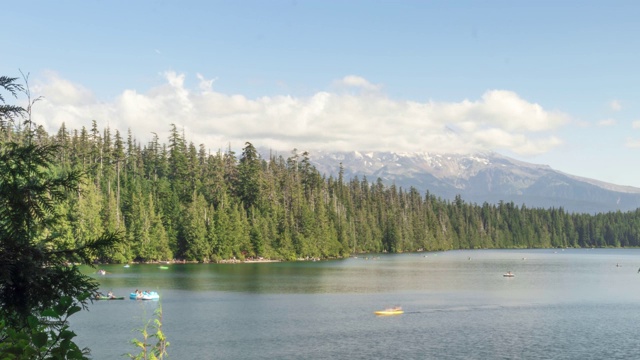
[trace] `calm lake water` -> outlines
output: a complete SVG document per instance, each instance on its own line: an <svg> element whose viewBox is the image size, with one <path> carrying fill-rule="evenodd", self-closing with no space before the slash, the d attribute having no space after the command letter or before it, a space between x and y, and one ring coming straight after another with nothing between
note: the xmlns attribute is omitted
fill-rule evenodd
<svg viewBox="0 0 640 360"><path fill-rule="evenodd" d="M245 264L201 264L169 265L169 269L161 269L156 265L106 266L107 276L98 276L102 290L125 296L137 288L159 291L163 313L163 328L171 344L168 350L172 359L634 359L640 352L640 249L558 249L554 250L481 250L372 256L319 262ZM128 352L137 352L129 340L140 336L135 330L151 318L159 302L127 300L121 301L97 301L70 319L78 335L75 343L92 348L93 359L116 359ZM400 304L405 310L404 315L385 317L374 316L373 311ZM501 275L511 270L516 276L508 279Z"/></svg>

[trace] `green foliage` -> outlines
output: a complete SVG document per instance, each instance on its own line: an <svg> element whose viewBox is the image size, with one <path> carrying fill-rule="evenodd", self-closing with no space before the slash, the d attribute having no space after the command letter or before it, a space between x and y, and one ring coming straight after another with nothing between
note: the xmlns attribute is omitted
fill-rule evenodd
<svg viewBox="0 0 640 360"><path fill-rule="evenodd" d="M77 192L82 175L76 171L56 176L51 171L54 165L53 158L58 148L53 145L20 144L11 142L0 144L0 295L1 313L8 318L23 323L32 310L50 306L61 294L77 298L82 294L96 290L97 286L95 281L82 273L74 266L66 266L71 263L91 264L98 256L100 249L111 247L120 240L115 233L91 234L94 238L87 236L79 239L74 248L67 248L56 230L61 221L57 205L63 202L69 192Z"/></svg>
<svg viewBox="0 0 640 360"><path fill-rule="evenodd" d="M471 248L552 247L575 246L639 246L640 221L637 213L615 214L607 220L601 215L568 214L561 209L533 209L509 203L475 205L466 203L459 197L450 203L428 193L423 196L417 190L383 186L380 179L371 184L366 178L343 179L343 169L339 179L325 178L311 165L309 153L294 150L290 158L272 155L266 160L261 159L253 145L247 142L239 160L231 150L209 155L202 144L197 152L172 125L168 146L160 144L156 135L147 148L131 143L129 152L119 155L125 164L119 177L112 167L94 175L93 182L103 184L97 189L105 200L112 189L122 182L122 198L114 213L122 214L129 241L126 254L110 254L111 261L123 258L145 261L168 260L173 256L187 260L205 261L262 257L289 260L304 258L330 258L343 257L355 252L398 252ZM118 141L108 141L109 131L95 138L105 152L104 143L117 145ZM91 154L72 154L72 158L86 158ZM103 228L113 228L112 222L103 222ZM104 185L107 177L112 177L110 186ZM111 207L114 202L101 201ZM121 153L114 148L110 153Z"/></svg>
<svg viewBox="0 0 640 360"><path fill-rule="evenodd" d="M11 133L12 129L15 125L15 120L22 118L26 110L19 106L7 104L3 95L0 91L0 134L3 138L8 137ZM4 76L0 76L0 88L6 91L14 97L17 97L18 93L24 92L24 87L20 84L16 82L17 78L15 78Z"/></svg>
<svg viewBox="0 0 640 360"><path fill-rule="evenodd" d="M262 173L261 169L261 165L258 153L254 146L250 142L246 142L238 167L238 179L237 188L238 196L246 210L252 207L256 207L260 208L261 202L262 181L261 177Z"/></svg>
<svg viewBox="0 0 640 360"><path fill-rule="evenodd" d="M40 313L35 315L29 315L24 327L18 328L8 325L4 318L0 320L0 359L28 360L37 359L41 360L88 359L89 349L81 349L72 341L76 334L69 329L68 318L82 308L68 296L63 296L52 307L45 309Z"/></svg>
<svg viewBox="0 0 640 360"><path fill-rule="evenodd" d="M9 344L7 349L17 358L37 358L50 359L81 358L81 353L72 341L74 334L68 330L66 318L86 306L88 294L96 293L98 286L97 281L82 273L75 264L91 264L107 249L117 245L121 239L116 232L99 232L99 226L88 227L81 236L72 235L71 227L88 223L81 220L68 223L70 207L68 201L71 196L81 196L82 172L58 166L62 147L46 140L42 129L31 123L31 107L33 103L30 99L28 107L9 114L0 112L0 119L5 123L14 121L13 115L17 115L24 119L21 131L0 139L0 322L2 326L0 333L0 343ZM0 86L15 95L15 91L22 90L29 97L28 87L24 88L13 84L14 78L7 82L0 78ZM43 348L51 350L39 356ZM92 203L88 208L99 206Z"/></svg>
<svg viewBox="0 0 640 360"><path fill-rule="evenodd" d="M184 251L185 257L189 260L196 260L201 261L210 257L210 247L207 242L207 225L211 220L210 211L208 215L208 207L203 195L197 195L192 201L187 208L184 214L182 226L185 240L184 247Z"/></svg>
<svg viewBox="0 0 640 360"><path fill-rule="evenodd" d="M141 334L142 339L135 338L130 342L139 350L139 354L127 354L131 359L142 360L162 360L167 353L167 349L170 344L167 340L165 335L162 330L162 308L160 302L154 313L155 318L147 321L142 328L136 330ZM150 333L150 327L152 332Z"/></svg>

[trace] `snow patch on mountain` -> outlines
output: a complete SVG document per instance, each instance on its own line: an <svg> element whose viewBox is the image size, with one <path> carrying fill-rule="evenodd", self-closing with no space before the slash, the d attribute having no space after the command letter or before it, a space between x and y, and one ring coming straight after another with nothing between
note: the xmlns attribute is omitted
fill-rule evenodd
<svg viewBox="0 0 640 360"><path fill-rule="evenodd" d="M342 164L345 179L357 178L362 179L367 178L371 184L379 178L388 185L394 184L405 189L413 187L422 192L429 192L446 199L451 199L460 194L466 201L481 203L486 202L512 201L529 206L544 207L563 207L572 211L592 212L634 209L640 207L640 189L627 186L621 186L565 174L546 165L527 163L492 152L482 152L471 154L440 154L425 152L408 153L404 152L337 152L315 151L310 153L310 161L323 174L336 177Z"/></svg>

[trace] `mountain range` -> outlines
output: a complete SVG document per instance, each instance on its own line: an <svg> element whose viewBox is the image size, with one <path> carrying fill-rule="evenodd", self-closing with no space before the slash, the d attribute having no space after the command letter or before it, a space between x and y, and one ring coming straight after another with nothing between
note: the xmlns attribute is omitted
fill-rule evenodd
<svg viewBox="0 0 640 360"><path fill-rule="evenodd" d="M321 173L337 177L342 165L344 179L365 178L371 183L375 183L379 177L384 184L389 186L393 184L406 190L413 186L423 194L427 192L443 199L453 200L458 194L465 202L480 204L487 203L496 204L501 201L538 208L562 208L568 212L589 213L596 213L618 211L631 211L640 208L640 188L616 185L596 180L570 175L554 169L546 165L538 165L520 161L492 152L468 154L399 153L389 152L329 152L315 151L309 153L309 160Z"/></svg>

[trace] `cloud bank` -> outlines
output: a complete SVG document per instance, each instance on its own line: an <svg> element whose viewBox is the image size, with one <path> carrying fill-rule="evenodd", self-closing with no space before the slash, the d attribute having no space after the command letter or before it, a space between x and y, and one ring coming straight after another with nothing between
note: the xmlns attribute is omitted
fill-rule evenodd
<svg viewBox="0 0 640 360"><path fill-rule="evenodd" d="M381 93L381 87L359 76L349 75L336 82L342 85L359 91L345 93L320 91L309 97L302 98L285 95L251 99L241 95L226 94L213 90L214 81L197 74L198 86L192 89L185 86L185 74L166 71L164 84L142 93L134 90L126 90L110 102L99 101L88 89L52 74L32 86L33 93L45 97L34 108L34 120L52 133L57 131L63 122L69 129L91 128L91 120L96 120L100 129L107 126L124 134L129 130L144 145L155 132L166 142L171 123L184 130L187 140L213 150L242 147L247 140L257 147L265 147L286 152L294 148L305 150L347 151L352 150L381 151L466 152L481 150L508 151L525 156L545 153L563 142L552 134L570 120L564 113L542 109L540 105L526 101L513 92L504 90L488 90L477 99L457 102L416 101L394 100Z"/></svg>

